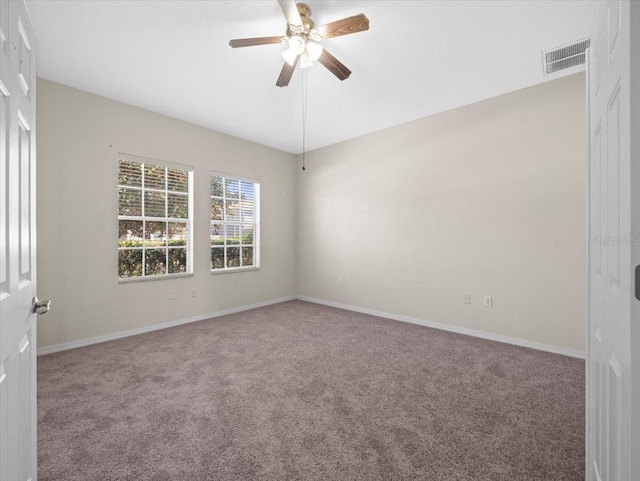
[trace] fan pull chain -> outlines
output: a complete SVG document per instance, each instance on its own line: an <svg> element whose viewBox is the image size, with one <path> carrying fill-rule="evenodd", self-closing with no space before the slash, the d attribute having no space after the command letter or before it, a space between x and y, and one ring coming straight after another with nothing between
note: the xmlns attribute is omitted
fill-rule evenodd
<svg viewBox="0 0 640 481"><path fill-rule="evenodd" d="M306 170L305 163L306 137L307 104L308 92L307 73L303 69L302 74L302 170L305 171Z"/></svg>

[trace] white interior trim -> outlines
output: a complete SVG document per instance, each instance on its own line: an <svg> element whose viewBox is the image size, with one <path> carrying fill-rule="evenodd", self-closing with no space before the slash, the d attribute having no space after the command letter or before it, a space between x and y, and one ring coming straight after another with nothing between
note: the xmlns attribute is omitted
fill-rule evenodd
<svg viewBox="0 0 640 481"><path fill-rule="evenodd" d="M361 313L419 325L461 334L505 343L568 356L580 359L585 359L585 353L582 351L502 336L494 334L411 317L363 308L304 296L289 296L223 310L183 319L117 332L101 336L49 346L39 348L37 352L39 356L127 337L185 324L204 320L297 299L303 301L329 306Z"/></svg>
<svg viewBox="0 0 640 481"><path fill-rule="evenodd" d="M281 298L269 300L214 312L177 320L108 334L91 338L49 346L39 348L37 352L38 356L90 345L154 331L194 322L262 307L296 299L295 295Z"/></svg>
<svg viewBox="0 0 640 481"><path fill-rule="evenodd" d="M400 315L368 309L304 296L297 296L298 300L334 307L361 313L424 326L471 336L505 343L534 349L568 356L581 359L585 359L585 353L582 351L513 338L471 329Z"/></svg>

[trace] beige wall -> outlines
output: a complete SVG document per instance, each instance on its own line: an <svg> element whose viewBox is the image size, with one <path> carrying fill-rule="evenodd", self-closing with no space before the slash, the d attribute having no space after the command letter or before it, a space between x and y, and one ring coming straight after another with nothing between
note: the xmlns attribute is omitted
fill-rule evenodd
<svg viewBox="0 0 640 481"><path fill-rule="evenodd" d="M38 80L38 296L53 299L53 309L38 323L40 348L197 316L275 299L297 295L578 351L584 350L585 300L585 123L583 74L579 74L307 153L307 172L300 172L291 155L45 80ZM189 278L122 284L117 283L116 157L119 152L184 163L195 167L195 275ZM262 214L262 270L215 276L209 275L208 201L208 173L211 168L261 180ZM482 296L493 296L493 308L482 307ZM462 294L472 294L472 305L462 305ZM169 300L170 289L176 289L177 300ZM199 290L197 299L190 296L192 286Z"/></svg>
<svg viewBox="0 0 640 481"><path fill-rule="evenodd" d="M579 351L584 351L586 291L586 173L584 75L578 74L308 153L306 172L298 171L297 221L297 287L299 295ZM494 308L483 308L482 296L493 296ZM463 294L472 294L472 305L462 305Z"/></svg>
<svg viewBox="0 0 640 481"><path fill-rule="evenodd" d="M38 79L37 142L37 170L38 292L39 298L52 299L52 311L39 319L38 342L40 347L80 340L165 322L188 318L227 309L295 295L295 156L48 81ZM195 171L194 277L122 284L117 283L117 152L126 153L192 165ZM211 169L260 179L261 185L262 219L262 269L258 271L211 276L209 268L208 177ZM176 289L177 299L169 300L170 289ZM191 288L198 288L198 297L191 298Z"/></svg>

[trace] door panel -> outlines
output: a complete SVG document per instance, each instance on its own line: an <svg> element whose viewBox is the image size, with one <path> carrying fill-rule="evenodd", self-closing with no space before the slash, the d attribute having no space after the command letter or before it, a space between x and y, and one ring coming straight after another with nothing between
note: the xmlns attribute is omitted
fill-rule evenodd
<svg viewBox="0 0 640 481"><path fill-rule="evenodd" d="M613 240L609 243L608 258L609 286L615 289L612 294L617 295L620 287L620 243L615 240L620 239L620 161L619 157L620 151L620 85L618 84L615 89L608 104L607 132L608 136L607 142L608 150L607 154L608 176L608 222L608 228L607 235Z"/></svg>
<svg viewBox="0 0 640 481"><path fill-rule="evenodd" d="M6 84L5 79L5 75L8 64L8 48L9 28L9 3L6 1L0 1L0 91L3 91L6 95L6 89L2 87L2 84Z"/></svg>
<svg viewBox="0 0 640 481"><path fill-rule="evenodd" d="M631 224L630 83L630 2L626 0L601 0L588 64L589 92L589 232L590 236L589 263L588 386L587 441L587 480L614 481L640 479L632 476L631 467L632 459L630 446L634 427L631 412L631 331L632 271L631 258L632 234Z"/></svg>
<svg viewBox="0 0 640 481"><path fill-rule="evenodd" d="M8 214L7 191L7 183L3 181L0 184L0 211L1 215L0 228L0 299L9 293L8 278L8 266L9 262L8 241ZM8 107L9 105L8 98L0 88L0 170L3 179L8 177L7 147L8 139Z"/></svg>
<svg viewBox="0 0 640 481"><path fill-rule="evenodd" d="M27 332L20 341L18 347L18 372L19 378L24 382L21 382L19 396L20 424L19 428L21 433L20 453L19 457L21 474L20 479L35 479L35 467L32 462L31 450L36 440L32 438L35 432L32 428L33 420L31 416L31 412L34 407L32 396L32 389L29 382L34 366L35 361L34 350L30 338L31 332Z"/></svg>
<svg viewBox="0 0 640 481"><path fill-rule="evenodd" d="M19 84L24 94L27 98L30 96L29 92L32 80L31 71L32 66L31 57L31 43L29 39L29 34L27 33L29 25L25 26L23 22L23 17L18 17L18 25L19 43L17 48L19 55L19 65L18 78Z"/></svg>
<svg viewBox="0 0 640 481"><path fill-rule="evenodd" d="M616 51L616 44L620 30L621 17L620 0L610 0L607 8L608 18L608 41L610 58L612 57Z"/></svg>
<svg viewBox="0 0 640 481"><path fill-rule="evenodd" d="M621 398L622 397L621 388L622 381L621 376L621 366L613 353L609 362L609 368L608 379L609 383L608 390L608 400L607 404L608 408L608 416L606 424L608 428L607 437L608 452L607 454L609 470L607 480L619 480L621 468L621 431L620 420L622 415Z"/></svg>
<svg viewBox="0 0 640 481"><path fill-rule="evenodd" d="M31 280L31 208L30 200L31 196L31 148L30 130L21 112L18 112L18 146L19 180L20 190L19 194L20 202L19 233L20 271L20 283L26 282Z"/></svg>
<svg viewBox="0 0 640 481"><path fill-rule="evenodd" d="M9 435L8 417L9 413L8 408L8 384L5 366L5 363L0 363L0 478L2 481L9 479L9 466L8 457L9 453L7 448L8 444L8 433Z"/></svg>
<svg viewBox="0 0 640 481"><path fill-rule="evenodd" d="M35 316L32 312L32 304L36 293L35 216L35 38L25 4L21 1L0 0L0 115L2 119L0 130L0 167L2 174L0 185L0 256L3 266L0 270L0 481L35 481L37 477L36 429L36 364L35 349L37 334Z"/></svg>
<svg viewBox="0 0 640 481"><path fill-rule="evenodd" d="M592 230L595 235L602 238L602 222L601 205L602 205L600 184L601 180L598 175L600 174L602 166L602 148L601 127L599 124L594 131L593 153L591 157L590 168L592 173L591 180L597 184L591 190L594 196L593 202L596 207L593 212L592 219ZM602 277L602 248L599 246L593 246L595 276Z"/></svg>

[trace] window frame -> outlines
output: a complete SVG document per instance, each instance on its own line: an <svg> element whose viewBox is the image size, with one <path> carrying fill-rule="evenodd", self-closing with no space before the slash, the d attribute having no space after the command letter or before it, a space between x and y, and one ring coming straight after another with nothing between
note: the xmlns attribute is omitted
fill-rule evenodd
<svg viewBox="0 0 640 481"><path fill-rule="evenodd" d="M194 272L194 166L123 153L118 153L116 160L116 173L117 183L116 194L118 199L117 204L117 224L119 233L120 221L143 222L142 247L123 247L117 246L116 257L116 270L118 274L118 283L123 284L135 282L145 282L186 277L193 277ZM164 222L168 224L172 222L177 223L186 223L187 232L186 239L186 272L145 275L145 251L150 248L145 247L146 238L144 226L144 222ZM165 189L146 188L144 184L144 165L184 171L187 175L188 182L187 193L187 218L178 218L168 217L169 194L184 194L178 191L169 190L169 178L165 175ZM120 202L119 192L121 188L139 191L141 192L141 207L144 214L145 192L156 192L163 193L165 197L165 216L159 217L140 215L141 216L120 215ZM142 252L142 276L120 277L119 273L120 259L120 253L124 250L138 250ZM143 164L141 187L119 184L120 166L120 160ZM153 247L165 250L168 264L170 248L167 230L167 244L163 247Z"/></svg>
<svg viewBox="0 0 640 481"><path fill-rule="evenodd" d="M261 188L261 184L259 179L212 170L209 173L209 217L210 221L209 230L210 235L209 252L210 273L213 275L228 274L242 272L257 271L261 269L260 240ZM211 268L211 250L215 247L211 242L211 228L215 223L225 225L235 225L239 226L241 231L242 225L248 223L243 223L242 218L242 209L241 194L238 199L239 201L240 221L215 220L211 218L212 210L211 203L215 197L219 199L222 197L213 195L211 182L213 177L219 177L239 182L252 183L254 187L254 208L253 212L254 218L253 225L254 229L253 238L253 265L249 266L230 267L226 267L215 269ZM236 247L240 248L240 258L242 263L242 251L243 243L230 245L230 247ZM222 246L225 250L225 260L227 243ZM222 199L226 199L226 193L224 190ZM223 208L223 216L226 212L226 208Z"/></svg>

